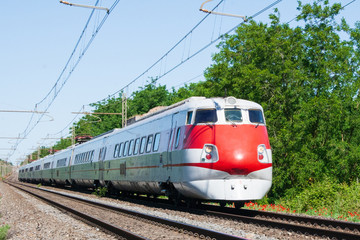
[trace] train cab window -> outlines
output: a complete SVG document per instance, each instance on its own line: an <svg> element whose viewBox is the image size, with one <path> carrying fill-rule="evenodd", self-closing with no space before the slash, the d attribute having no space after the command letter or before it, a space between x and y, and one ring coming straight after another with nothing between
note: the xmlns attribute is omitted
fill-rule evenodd
<svg viewBox="0 0 360 240"><path fill-rule="evenodd" d="M127 153L128 149L129 141L127 141L124 143L123 152L123 157L127 156Z"/></svg>
<svg viewBox="0 0 360 240"><path fill-rule="evenodd" d="M230 109L225 109L225 117L226 121L234 123L232 122L242 122L242 116L241 109L232 108Z"/></svg>
<svg viewBox="0 0 360 240"><path fill-rule="evenodd" d="M158 151L160 143L160 133L156 133L158 134L155 134L154 140L153 149L154 152Z"/></svg>
<svg viewBox="0 0 360 240"><path fill-rule="evenodd" d="M186 124L191 124L192 117L193 115L193 111L189 111L187 114L187 117Z"/></svg>
<svg viewBox="0 0 360 240"><path fill-rule="evenodd" d="M147 139L146 150L147 154L149 152L151 152L152 145L153 141L153 135L149 135Z"/></svg>
<svg viewBox="0 0 360 240"><path fill-rule="evenodd" d="M180 138L181 133L180 135L181 131L181 130L180 126L177 130L176 134L175 147L176 148L180 147L179 146Z"/></svg>
<svg viewBox="0 0 360 240"><path fill-rule="evenodd" d="M145 150L146 141L146 137L142 137L141 139L140 148L140 152L139 150L140 154L143 154Z"/></svg>
<svg viewBox="0 0 360 240"><path fill-rule="evenodd" d="M140 138L137 138L135 141L134 151L133 154L136 155L138 154L139 150L140 142Z"/></svg>
<svg viewBox="0 0 360 240"><path fill-rule="evenodd" d="M215 109L200 109L196 111L195 120L195 122L196 124L201 123L212 123L217 122L217 114Z"/></svg>
<svg viewBox="0 0 360 240"><path fill-rule="evenodd" d="M264 120L263 115L261 110L249 110L249 116L250 122L255 123L264 123Z"/></svg>
<svg viewBox="0 0 360 240"><path fill-rule="evenodd" d="M131 156L133 152L134 146L134 140L131 140L129 144L128 155L129 156Z"/></svg>

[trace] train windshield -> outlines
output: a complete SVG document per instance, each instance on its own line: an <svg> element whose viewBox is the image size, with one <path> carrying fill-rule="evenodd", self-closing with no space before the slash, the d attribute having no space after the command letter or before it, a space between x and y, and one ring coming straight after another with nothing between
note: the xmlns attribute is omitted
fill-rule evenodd
<svg viewBox="0 0 360 240"><path fill-rule="evenodd" d="M217 122L217 114L215 109L200 109L196 111L195 119L195 123L212 123Z"/></svg>
<svg viewBox="0 0 360 240"><path fill-rule="evenodd" d="M263 115L261 110L249 110L249 114L250 122L255 123L264 123L264 120Z"/></svg>
<svg viewBox="0 0 360 240"><path fill-rule="evenodd" d="M225 109L225 117L226 121L231 122L242 122L242 118L241 109L232 108L230 109Z"/></svg>

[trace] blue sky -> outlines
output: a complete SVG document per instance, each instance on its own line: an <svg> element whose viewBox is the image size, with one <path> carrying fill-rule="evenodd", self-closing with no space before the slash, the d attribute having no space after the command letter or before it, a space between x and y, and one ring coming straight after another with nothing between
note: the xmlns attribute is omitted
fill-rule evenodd
<svg viewBox="0 0 360 240"><path fill-rule="evenodd" d="M86 53L48 110L50 117L44 116L34 129L17 147L16 152L9 157L10 150L15 144L15 140L1 139L1 137L16 137L25 130L32 114L20 113L0 113L0 159L7 159L13 163L18 162L40 145L49 146L55 143L59 137L68 135L67 126L75 116L72 112L79 111L85 104L85 110L90 111L88 104L98 101L117 91L141 74L169 50L206 15L198 10L204 0L154 0L150 1L132 0L133 1L121 0L110 15ZM90 9L66 6L57 0L39 0L33 1L14 0L1 2L0 28L2 33L0 39L0 79L1 83L0 110L33 110L36 104L42 100L54 85L71 54L90 14ZM125 90L128 94L144 85L150 77L162 74L225 32L243 21L238 18L211 15L182 43L161 62ZM203 80L202 73L212 63L211 57L217 50L214 44L175 70L160 79L159 83L177 87L181 86L186 82L194 82ZM250 16L275 1L265 0L247 1L241 0L225 0L217 11ZM275 6L280 10L281 22L288 22L297 15L297 0L284 0ZM360 1L356 1L343 11L342 15L353 26L354 22L359 20ZM269 23L268 16L273 8L259 15L255 20ZM72 3L93 5L95 1L71 0ZM94 19L102 19L105 11L96 11ZM114 1L102 0L101 6L110 7ZM221 0L215 0L205 5L209 10ZM343 5L351 1L340 1ZM86 35L89 39L91 31ZM294 20L291 24L297 24ZM53 139L43 139L49 137Z"/></svg>

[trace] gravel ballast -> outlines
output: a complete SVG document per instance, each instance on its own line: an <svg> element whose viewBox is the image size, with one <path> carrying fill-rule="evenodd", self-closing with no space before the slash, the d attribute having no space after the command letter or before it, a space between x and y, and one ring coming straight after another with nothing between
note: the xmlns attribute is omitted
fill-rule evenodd
<svg viewBox="0 0 360 240"><path fill-rule="evenodd" d="M15 189L0 181L0 193L2 197L0 201L0 205L1 223L7 224L11 227L8 233L8 239L15 240L38 240L47 239L60 240L69 239L74 240L87 239L91 240L102 239L116 239L116 238L71 217L63 213L57 209L48 205L37 199Z"/></svg>
<svg viewBox="0 0 360 240"><path fill-rule="evenodd" d="M2 196L0 206L1 221L11 226L8 239L55 239L116 239L115 237L107 234L96 228L89 226L82 222L71 217L35 198L27 194L13 188L0 181L0 193ZM43 188L51 189L84 198L107 203L119 207L137 211L144 213L210 229L249 239L265 240L284 239L322 239L321 237L307 236L290 232L264 227L221 219L216 219L209 217L180 211L147 206L119 200L106 198L100 198L90 194L78 193L68 190L48 187Z"/></svg>

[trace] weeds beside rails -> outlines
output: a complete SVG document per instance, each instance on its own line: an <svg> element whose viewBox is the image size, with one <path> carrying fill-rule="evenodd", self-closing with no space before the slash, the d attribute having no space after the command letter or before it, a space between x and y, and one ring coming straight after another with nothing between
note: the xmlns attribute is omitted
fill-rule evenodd
<svg viewBox="0 0 360 240"><path fill-rule="evenodd" d="M7 224L4 223L6 222L2 222L0 225L0 240L5 240L7 237L8 231L10 228L11 227ZM2 198L2 196L0 193L0 198Z"/></svg>
<svg viewBox="0 0 360 240"><path fill-rule="evenodd" d="M96 188L94 192L92 194L97 196L100 197L105 197L108 191L107 187L99 187L97 188Z"/></svg>
<svg viewBox="0 0 360 240"><path fill-rule="evenodd" d="M262 211L267 211L283 213L287 213L292 214L290 213L304 214L312 216L321 216L338 220L357 222L360 222L360 213L356 212L357 211L351 212L347 212L347 214L336 213L331 211L324 207L324 208L318 210L312 209L314 208L309 209L304 212L299 211L288 208L285 207L281 205L271 204L264 204L264 205L256 203L250 201L250 202L245 203L245 208L248 209Z"/></svg>
<svg viewBox="0 0 360 240"><path fill-rule="evenodd" d="M10 228L11 227L7 224L3 223L2 224L0 227L0 240L5 240L7 237L8 231Z"/></svg>

